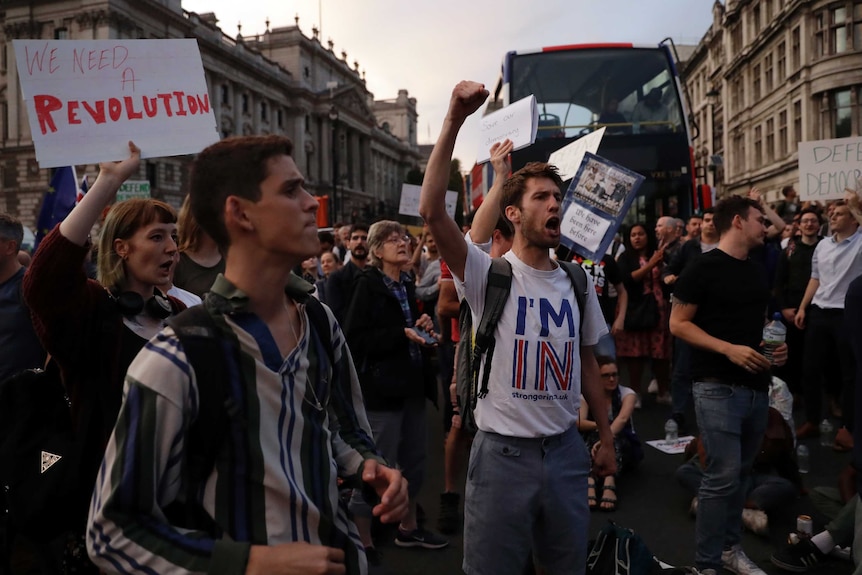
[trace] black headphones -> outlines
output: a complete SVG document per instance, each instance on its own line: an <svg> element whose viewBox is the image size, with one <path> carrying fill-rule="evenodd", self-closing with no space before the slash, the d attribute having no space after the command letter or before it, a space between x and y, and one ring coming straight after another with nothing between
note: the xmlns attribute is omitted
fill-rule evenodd
<svg viewBox="0 0 862 575"><path fill-rule="evenodd" d="M153 296L145 301L143 297L136 292L129 291L119 293L113 292L112 295L123 316L134 316L140 314L146 309L147 313L152 316L159 319L167 319L173 312L173 308L170 300L157 289L154 289Z"/></svg>

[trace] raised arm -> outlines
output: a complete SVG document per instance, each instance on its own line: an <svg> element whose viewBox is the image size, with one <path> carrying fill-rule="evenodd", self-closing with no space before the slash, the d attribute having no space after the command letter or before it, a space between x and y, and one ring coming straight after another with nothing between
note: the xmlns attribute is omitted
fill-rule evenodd
<svg viewBox="0 0 862 575"><path fill-rule="evenodd" d="M510 166L507 159L514 146L511 140L507 139L502 142L494 143L490 149L491 161L495 174L494 182L484 198L475 215L471 226L470 235L473 242L477 244L484 244L490 241L500 215L500 196L503 185L509 176Z"/></svg>
<svg viewBox="0 0 862 575"><path fill-rule="evenodd" d="M770 224L767 229L767 235L769 239L776 237L781 234L786 225L782 218L770 207L768 203L764 201L762 196L758 188L754 187L748 191L748 197L758 202L763 209L766 217L770 222Z"/></svg>
<svg viewBox="0 0 862 575"><path fill-rule="evenodd" d="M463 279L467 250L466 243L455 221L447 215L445 204L445 195L449 178L450 164L457 135L466 118L477 110L487 98L488 92L481 83L462 81L453 90L448 111L439 137L429 159L420 196L419 212L431 230L437 243L439 252L449 266L454 275Z"/></svg>
<svg viewBox="0 0 862 575"><path fill-rule="evenodd" d="M129 141L130 157L120 162L100 163L100 172L95 182L81 201L63 221L60 225L60 233L72 243L83 246L87 241L91 229L98 219L104 208L113 201L120 186L127 179L138 170L140 163L140 149Z"/></svg>

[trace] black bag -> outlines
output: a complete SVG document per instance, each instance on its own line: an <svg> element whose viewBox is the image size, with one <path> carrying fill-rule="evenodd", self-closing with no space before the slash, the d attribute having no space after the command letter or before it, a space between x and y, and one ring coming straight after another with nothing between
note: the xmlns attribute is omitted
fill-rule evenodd
<svg viewBox="0 0 862 575"><path fill-rule="evenodd" d="M84 531L90 496L94 485L82 470L87 434L73 425L69 400L62 382L59 369L53 361L49 361L45 370L33 369L21 371L0 383L0 482L7 491L8 519L11 529L37 542L46 542L65 532L72 530ZM84 414L80 421L86 421L90 418Z"/></svg>
<svg viewBox="0 0 862 575"><path fill-rule="evenodd" d="M659 317L658 305L652 293L645 293L639 298L629 300L624 323L624 329L627 331L647 331L658 327Z"/></svg>
<svg viewBox="0 0 862 575"><path fill-rule="evenodd" d="M587 559L586 575L655 575L662 572L661 567L641 537L631 530L617 525L610 520L607 525L601 529L596 539L590 547Z"/></svg>

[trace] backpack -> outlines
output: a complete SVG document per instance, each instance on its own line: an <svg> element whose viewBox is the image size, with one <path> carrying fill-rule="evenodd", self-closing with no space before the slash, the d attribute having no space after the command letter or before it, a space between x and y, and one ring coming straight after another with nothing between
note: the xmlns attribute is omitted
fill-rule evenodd
<svg viewBox="0 0 862 575"><path fill-rule="evenodd" d="M175 332L194 371L198 385L198 416L189 428L184 451L186 459L184 485L187 490L165 509L166 516L171 524L177 527L202 530L217 536L222 534L216 523L197 502L201 500L202 490L220 455L228 433L236 427L243 428L247 425L240 415L240 410L230 395L231 375L243 373L240 365L242 358L239 344L234 333L219 326L219 322L204 305L197 305L167 319L167 323ZM309 373L318 372L320 381L330 382L334 361L334 353L329 320L323 305L315 297L308 297L305 303L311 329L310 340L315 345L314 335L323 351L326 363L320 361L320 354L310 354Z"/></svg>
<svg viewBox="0 0 862 575"><path fill-rule="evenodd" d="M661 567L641 537L631 530L617 525L610 520L607 525L603 527L590 547L587 558L586 575L654 575L662 572Z"/></svg>
<svg viewBox="0 0 862 575"><path fill-rule="evenodd" d="M474 334L472 323L472 313L466 301L462 300L459 313L459 323L460 337L456 350L456 388L458 399L458 408L462 421L462 428L474 435L477 430L473 413L478 401L487 395L490 372L490 364L494 353L495 341L494 333L508 298L511 286L512 274L511 264L503 257L493 258L488 273L488 278L483 315ZM593 288L593 284L587 280L586 274L582 267L572 262L558 261L571 280L580 318L579 335L582 331L587 290ZM481 374L482 356L486 356L485 371Z"/></svg>
<svg viewBox="0 0 862 575"><path fill-rule="evenodd" d="M43 369L30 369L21 371L0 382L0 483L6 492L8 521L12 530L37 542L46 542L65 532L84 529L93 484L85 485L80 472L87 448L87 428L77 429L72 419L70 401L62 381L59 368L54 361L49 361ZM85 423L91 419L87 414L83 414Z"/></svg>

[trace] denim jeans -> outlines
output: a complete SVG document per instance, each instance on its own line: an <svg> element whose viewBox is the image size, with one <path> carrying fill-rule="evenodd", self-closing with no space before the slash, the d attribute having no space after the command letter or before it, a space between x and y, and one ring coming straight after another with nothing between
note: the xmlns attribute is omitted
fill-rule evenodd
<svg viewBox="0 0 862 575"><path fill-rule="evenodd" d="M759 450L768 420L768 396L766 391L756 391L749 388L714 382L694 381L693 391L697 421L707 455L703 478L698 494L698 512L696 522L696 564L699 569L712 568L720 572L722 549L741 543L741 514L753 463Z"/></svg>

